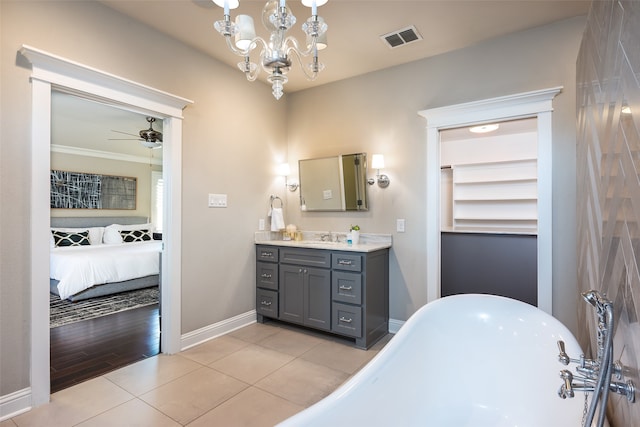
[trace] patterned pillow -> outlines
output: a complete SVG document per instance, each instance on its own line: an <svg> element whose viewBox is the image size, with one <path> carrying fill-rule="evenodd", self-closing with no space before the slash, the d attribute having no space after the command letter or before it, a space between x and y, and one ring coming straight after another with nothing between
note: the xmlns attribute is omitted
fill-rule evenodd
<svg viewBox="0 0 640 427"><path fill-rule="evenodd" d="M90 245L91 243L89 239L89 231L77 232L65 232L57 230L52 230L54 241L55 247L79 246Z"/></svg>
<svg viewBox="0 0 640 427"><path fill-rule="evenodd" d="M121 230L120 233L122 237L123 242L136 242L147 241L152 240L149 230Z"/></svg>

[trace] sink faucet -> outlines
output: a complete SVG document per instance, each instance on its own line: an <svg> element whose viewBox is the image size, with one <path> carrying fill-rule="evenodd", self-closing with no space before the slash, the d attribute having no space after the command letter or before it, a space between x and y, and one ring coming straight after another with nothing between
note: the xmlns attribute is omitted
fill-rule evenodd
<svg viewBox="0 0 640 427"><path fill-rule="evenodd" d="M320 237L321 241L331 241L331 236L332 236L331 232L329 232L325 234L321 234Z"/></svg>

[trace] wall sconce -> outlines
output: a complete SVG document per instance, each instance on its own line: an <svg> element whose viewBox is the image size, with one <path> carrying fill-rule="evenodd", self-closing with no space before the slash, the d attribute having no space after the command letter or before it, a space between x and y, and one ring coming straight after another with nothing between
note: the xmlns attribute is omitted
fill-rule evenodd
<svg viewBox="0 0 640 427"><path fill-rule="evenodd" d="M287 187L291 192L295 192L299 186L299 184L295 181L288 182L288 177L291 173L289 164L287 163L283 163L279 165L279 175L284 176L285 180L285 187Z"/></svg>
<svg viewBox="0 0 640 427"><path fill-rule="evenodd" d="M379 187L384 188L388 187L390 183L390 180L388 176L384 174L380 174L380 169L383 169L385 167L384 162L384 155L380 154L373 154L371 161L371 168L377 170L376 179L371 178L367 181L369 185L373 185L377 181Z"/></svg>

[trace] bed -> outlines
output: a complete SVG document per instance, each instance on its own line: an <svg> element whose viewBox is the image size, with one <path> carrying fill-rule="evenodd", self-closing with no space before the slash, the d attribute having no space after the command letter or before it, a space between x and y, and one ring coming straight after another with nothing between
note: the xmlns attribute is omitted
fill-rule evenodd
<svg viewBox="0 0 640 427"><path fill-rule="evenodd" d="M145 217L61 217L51 219L50 280L50 292L65 300L76 301L159 285L160 255L162 248L160 237L152 232L152 228Z"/></svg>

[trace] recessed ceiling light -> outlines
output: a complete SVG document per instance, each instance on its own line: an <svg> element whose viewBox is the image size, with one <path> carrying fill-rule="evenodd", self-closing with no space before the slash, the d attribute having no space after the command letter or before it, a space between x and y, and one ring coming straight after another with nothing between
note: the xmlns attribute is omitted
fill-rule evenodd
<svg viewBox="0 0 640 427"><path fill-rule="evenodd" d="M486 133L494 131L498 129L499 128L499 124L486 124L488 125L483 125L471 127L469 131L473 133Z"/></svg>

